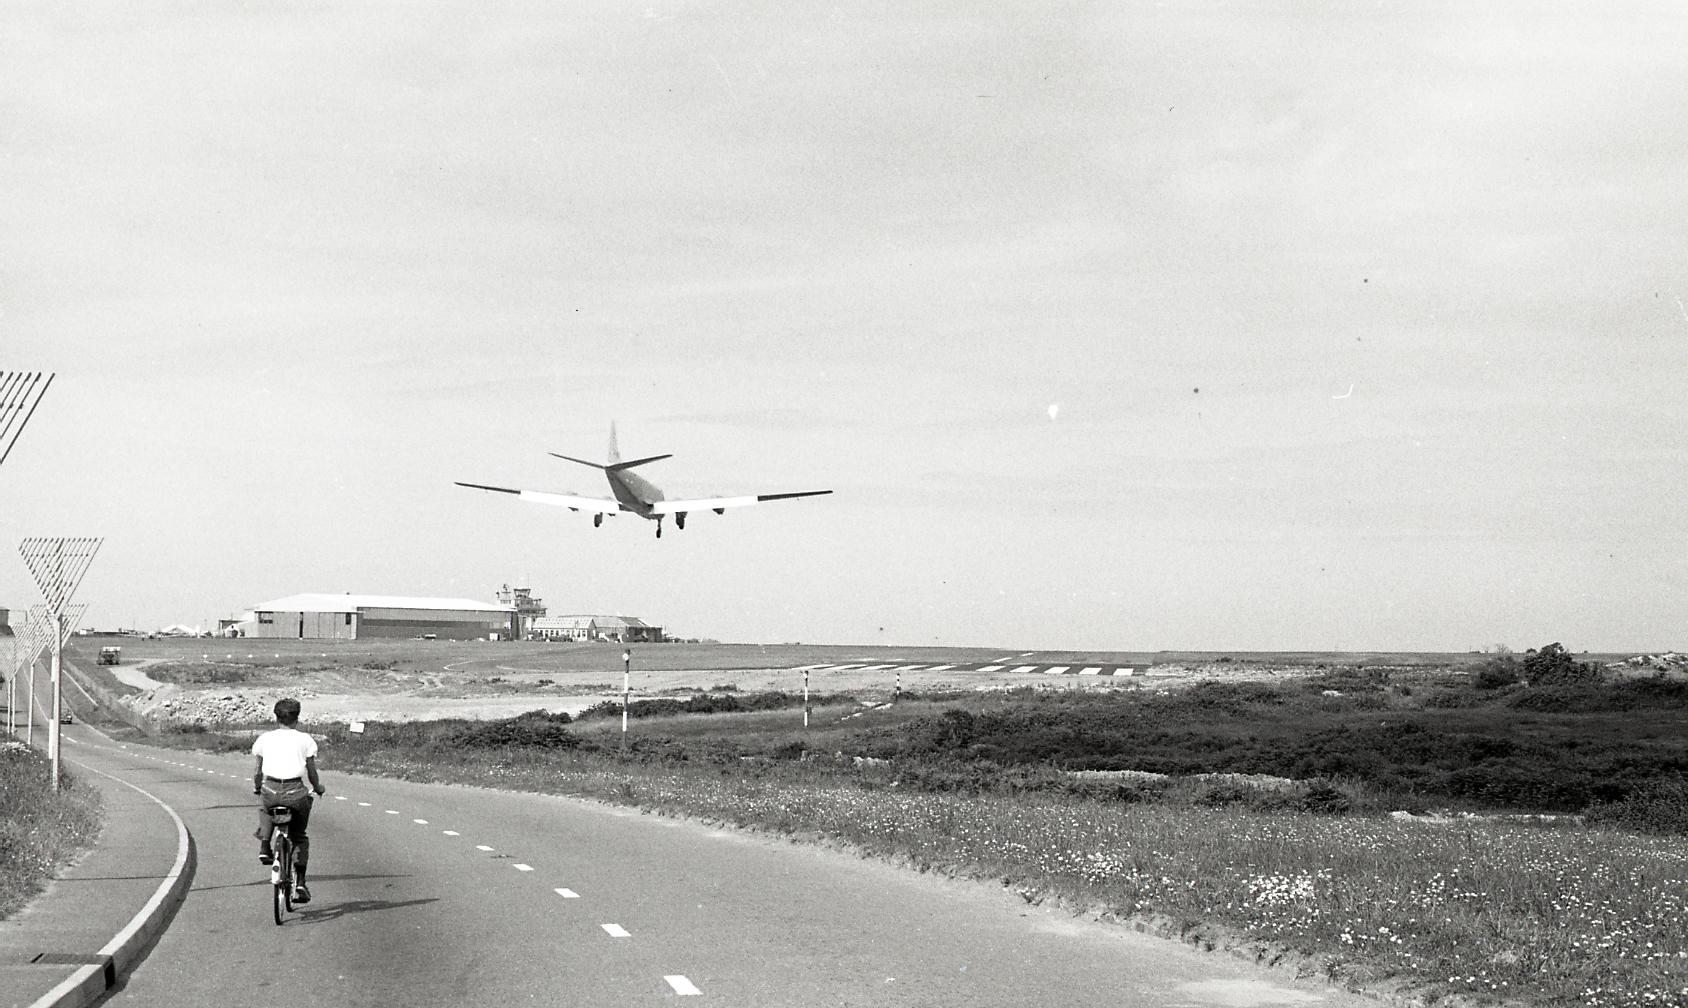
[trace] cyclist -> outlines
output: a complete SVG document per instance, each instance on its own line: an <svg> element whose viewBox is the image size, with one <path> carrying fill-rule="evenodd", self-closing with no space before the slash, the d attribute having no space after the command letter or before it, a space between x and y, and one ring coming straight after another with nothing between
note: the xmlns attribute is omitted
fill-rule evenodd
<svg viewBox="0 0 1688 1008"><path fill-rule="evenodd" d="M320 782L316 765L317 744L311 736L297 729L301 706L297 699L283 698L274 705L275 719L279 726L258 736L250 750L256 758L253 782L255 794L260 795L257 837L260 843L259 860L264 865L272 864L270 808L284 806L292 809L292 819L286 826L293 845L295 868L293 902L301 904L310 902L310 894L305 882L309 851L307 829L313 792L320 797L326 790ZM306 789L304 779L309 779L310 789Z"/></svg>

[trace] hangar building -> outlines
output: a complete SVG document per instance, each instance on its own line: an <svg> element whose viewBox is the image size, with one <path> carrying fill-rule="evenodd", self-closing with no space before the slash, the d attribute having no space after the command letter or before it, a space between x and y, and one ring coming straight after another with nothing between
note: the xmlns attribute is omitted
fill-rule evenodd
<svg viewBox="0 0 1688 1008"><path fill-rule="evenodd" d="M512 608L465 599L420 598L353 594L299 594L254 605L249 616L235 624L242 636L257 638L330 639L407 638L432 636L443 639L513 639L515 612Z"/></svg>

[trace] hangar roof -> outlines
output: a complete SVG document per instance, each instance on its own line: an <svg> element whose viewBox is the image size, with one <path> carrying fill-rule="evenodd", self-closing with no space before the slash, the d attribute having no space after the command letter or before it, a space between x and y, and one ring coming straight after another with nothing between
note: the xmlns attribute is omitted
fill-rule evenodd
<svg viewBox="0 0 1688 1008"><path fill-rule="evenodd" d="M252 611L273 612L309 612L348 613L368 608L436 610L461 610L506 613L512 608L469 599L409 597L355 594L305 593L272 600L249 607Z"/></svg>

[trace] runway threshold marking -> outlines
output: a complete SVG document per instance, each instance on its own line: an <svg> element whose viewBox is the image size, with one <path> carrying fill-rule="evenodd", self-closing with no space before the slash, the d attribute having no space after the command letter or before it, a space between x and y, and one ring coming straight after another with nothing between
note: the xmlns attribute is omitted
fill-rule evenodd
<svg viewBox="0 0 1688 1008"><path fill-rule="evenodd" d="M665 975L664 979L679 996L699 995L703 993L683 975Z"/></svg>
<svg viewBox="0 0 1688 1008"><path fill-rule="evenodd" d="M630 933L628 932L618 924L612 923L606 923L601 925L602 929L611 937L622 938L630 937Z"/></svg>
<svg viewBox="0 0 1688 1008"><path fill-rule="evenodd" d="M999 665L989 665L981 668L977 671L984 672L992 672L1001 670L1003 666Z"/></svg>

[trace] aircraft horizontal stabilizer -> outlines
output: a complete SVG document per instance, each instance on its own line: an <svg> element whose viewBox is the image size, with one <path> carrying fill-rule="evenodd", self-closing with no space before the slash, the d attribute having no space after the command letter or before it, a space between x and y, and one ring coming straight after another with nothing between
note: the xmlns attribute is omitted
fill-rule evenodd
<svg viewBox="0 0 1688 1008"><path fill-rule="evenodd" d="M613 463L603 467L609 471L622 471L672 457L670 453L631 461Z"/></svg>

